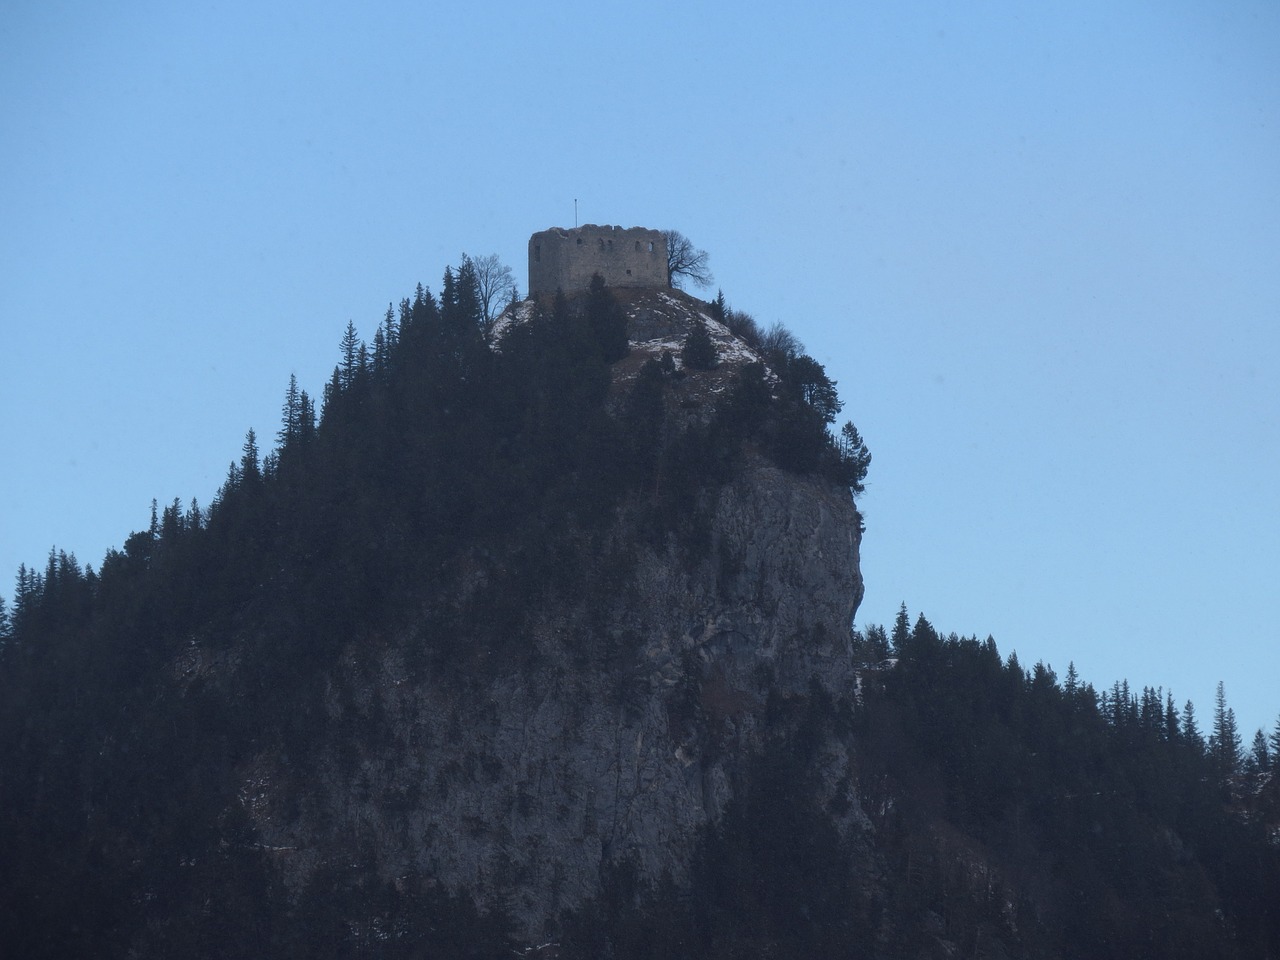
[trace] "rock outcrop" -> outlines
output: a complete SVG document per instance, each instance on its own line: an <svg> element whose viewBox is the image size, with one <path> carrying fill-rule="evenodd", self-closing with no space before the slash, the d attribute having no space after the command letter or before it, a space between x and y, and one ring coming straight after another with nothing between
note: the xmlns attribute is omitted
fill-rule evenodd
<svg viewBox="0 0 1280 960"><path fill-rule="evenodd" d="M705 504L710 530L703 549L691 553L671 543L648 544L625 508L605 536L582 548L597 551L575 596L548 596L529 609L515 647L526 654L466 678L412 667L414 623L394 634L352 643L328 682L329 728L340 732L319 748L321 775L295 779L288 761L275 748L261 752L245 772L244 800L264 847L275 850L287 884L299 890L333 857L352 858L391 880L415 870L488 904L502 904L533 937L556 915L597 895L603 866L628 859L643 879L687 879L692 851L702 828L715 822L743 782L747 762L759 745L770 699L803 697L816 684L838 699L854 688L850 622L863 594L859 565L860 519L848 490L822 478L789 474L755 456ZM834 738L823 754L822 784L835 818L848 830L862 825L847 755ZM671 297L628 309L646 311L647 340L678 333L678 316L690 308ZM725 357L754 358L722 328L715 332ZM618 584L615 563L620 544L629 560Z"/></svg>

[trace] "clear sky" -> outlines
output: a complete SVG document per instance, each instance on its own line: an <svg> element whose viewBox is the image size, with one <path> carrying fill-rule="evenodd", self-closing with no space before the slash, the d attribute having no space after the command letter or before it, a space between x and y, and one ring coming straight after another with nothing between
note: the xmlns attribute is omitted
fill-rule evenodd
<svg viewBox="0 0 1280 960"><path fill-rule="evenodd" d="M15 0L0 23L0 331L3 335L0 577L43 562L52 544L91 564L147 523L151 499L209 502L251 427L272 438L290 373L318 397L349 318L370 339L384 309L468 254L499 253L524 285L529 233L579 221L680 229L705 249L730 305L789 326L828 369L873 453L863 558L867 591L858 622L891 622L901 601L945 632L995 636L1001 650L1066 671L1069 660L1099 688L1122 677L1194 700L1204 726L1220 679L1247 738L1280 714L1280 629L1273 611L1280 560L1280 5L1261 2L696 3L97 3Z"/></svg>

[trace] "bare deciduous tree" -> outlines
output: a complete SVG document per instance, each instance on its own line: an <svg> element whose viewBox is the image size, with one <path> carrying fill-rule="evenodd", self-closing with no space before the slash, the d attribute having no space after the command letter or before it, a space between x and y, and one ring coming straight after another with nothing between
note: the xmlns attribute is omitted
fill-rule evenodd
<svg viewBox="0 0 1280 960"><path fill-rule="evenodd" d="M684 280L688 280L699 287L708 287L714 280L708 265L709 255L706 251L695 248L690 240L677 230L663 230L663 234L667 244L667 262L668 284L673 287L681 287Z"/></svg>
<svg viewBox="0 0 1280 960"><path fill-rule="evenodd" d="M477 293L481 308L486 334L500 311L516 297L517 289L511 268L500 261L496 253L473 258L469 258L475 274L477 286Z"/></svg>
<svg viewBox="0 0 1280 960"><path fill-rule="evenodd" d="M771 363L776 366L783 366L793 358L802 352L803 347L799 340L781 322L775 321L761 336L759 347Z"/></svg>

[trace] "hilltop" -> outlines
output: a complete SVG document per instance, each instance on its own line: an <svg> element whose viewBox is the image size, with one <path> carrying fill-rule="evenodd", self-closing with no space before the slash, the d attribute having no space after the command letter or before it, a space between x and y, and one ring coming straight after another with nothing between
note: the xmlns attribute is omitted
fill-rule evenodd
<svg viewBox="0 0 1280 960"><path fill-rule="evenodd" d="M1267 743L1245 763L1221 709L1206 743L1195 719L1149 689L1103 691L999 655L993 641L945 634L903 609L892 629L851 627L862 594L860 493L871 456L851 422L837 433L837 386L784 328L760 329L748 314L665 287L587 288L515 302L487 325L466 260L435 296L420 285L364 344L349 325L320 407L291 381L275 450L264 455L252 430L213 505L168 505L93 572L58 554L43 572L24 571L0 663L0 856L0 938L21 956L870 957L1268 957L1280 946L1274 894L1280 879L1280 796Z"/></svg>

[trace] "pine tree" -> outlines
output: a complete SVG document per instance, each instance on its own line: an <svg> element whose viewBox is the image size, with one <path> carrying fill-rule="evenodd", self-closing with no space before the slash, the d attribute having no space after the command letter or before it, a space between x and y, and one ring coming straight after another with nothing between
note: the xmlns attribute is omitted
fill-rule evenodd
<svg viewBox="0 0 1280 960"><path fill-rule="evenodd" d="M836 383L827 377L824 366L807 354L791 357L779 373L801 401L816 413L825 425L832 424L843 407L838 395Z"/></svg>
<svg viewBox="0 0 1280 960"><path fill-rule="evenodd" d="M303 444L307 444L314 438L316 429L316 413L314 401L310 397L305 389L299 393L299 439Z"/></svg>
<svg viewBox="0 0 1280 960"><path fill-rule="evenodd" d="M873 662L880 662L890 657L892 649L888 635L883 625L874 624L867 627L864 639L868 659Z"/></svg>
<svg viewBox="0 0 1280 960"><path fill-rule="evenodd" d="M1183 709L1181 738L1199 752L1204 750L1204 740L1196 720L1194 703L1190 700L1186 700Z"/></svg>
<svg viewBox="0 0 1280 960"><path fill-rule="evenodd" d="M454 338L459 339L467 332L483 331L484 320L474 265L465 255L456 273L447 267L443 278L440 309L442 323Z"/></svg>
<svg viewBox="0 0 1280 960"><path fill-rule="evenodd" d="M323 388L321 419L327 422L337 407L342 391L342 375L339 367L335 366L330 379Z"/></svg>
<svg viewBox="0 0 1280 960"><path fill-rule="evenodd" d="M1163 733L1164 717L1162 690L1144 685L1140 700L1139 720L1143 728L1159 735Z"/></svg>
<svg viewBox="0 0 1280 960"><path fill-rule="evenodd" d="M1257 769L1264 772L1270 770L1272 759L1266 736L1260 728L1255 733L1250 751L1250 759Z"/></svg>
<svg viewBox="0 0 1280 960"><path fill-rule="evenodd" d="M1166 693L1165 712L1165 739L1171 742L1178 741L1180 733L1180 716L1174 702L1172 692Z"/></svg>
<svg viewBox="0 0 1280 960"><path fill-rule="evenodd" d="M355 383L360 386L367 385L370 368L370 355L367 347L362 341L358 350Z"/></svg>
<svg viewBox="0 0 1280 960"><path fill-rule="evenodd" d="M395 350L398 343L399 333L396 314L390 301L383 319L382 330L388 356L394 355ZM401 316L404 314L406 301L402 301Z"/></svg>
<svg viewBox="0 0 1280 960"><path fill-rule="evenodd" d="M682 348L681 358L685 368L695 370L712 370L718 365L718 353L704 322L700 318L695 320Z"/></svg>
<svg viewBox="0 0 1280 960"><path fill-rule="evenodd" d="M357 379L362 344L357 335L353 322L349 320L340 345L342 357L338 382L343 391L349 390Z"/></svg>
<svg viewBox="0 0 1280 960"><path fill-rule="evenodd" d="M896 616L891 636L892 649L895 655L901 656L909 643L910 639L910 622L906 605L903 601Z"/></svg>
<svg viewBox="0 0 1280 960"><path fill-rule="evenodd" d="M727 318L727 306L722 289L719 289L715 299L709 303L709 314L712 319L724 325Z"/></svg>
<svg viewBox="0 0 1280 960"><path fill-rule="evenodd" d="M296 375L291 373L290 378L282 408L282 418L281 427L277 435L277 440L280 446L286 447L297 440L300 432L301 414L300 394L297 383Z"/></svg>
<svg viewBox="0 0 1280 960"><path fill-rule="evenodd" d="M847 422L842 429L838 445L841 468L841 481L847 485L855 497L865 491L864 481L868 472L871 459L871 455L863 439L852 422Z"/></svg>
<svg viewBox="0 0 1280 960"><path fill-rule="evenodd" d="M160 541L170 547L178 540L184 531L183 514L180 499L176 498L162 512L160 527Z"/></svg>
<svg viewBox="0 0 1280 960"><path fill-rule="evenodd" d="M261 479L261 471L259 453L255 431L251 427L247 432L242 452L240 464L240 476L243 483L255 483Z"/></svg>
<svg viewBox="0 0 1280 960"><path fill-rule="evenodd" d="M1209 739L1209 753L1216 763L1221 777L1229 777L1237 771L1241 759L1242 745L1233 710L1227 706L1224 685L1220 680L1217 685L1213 732Z"/></svg>

